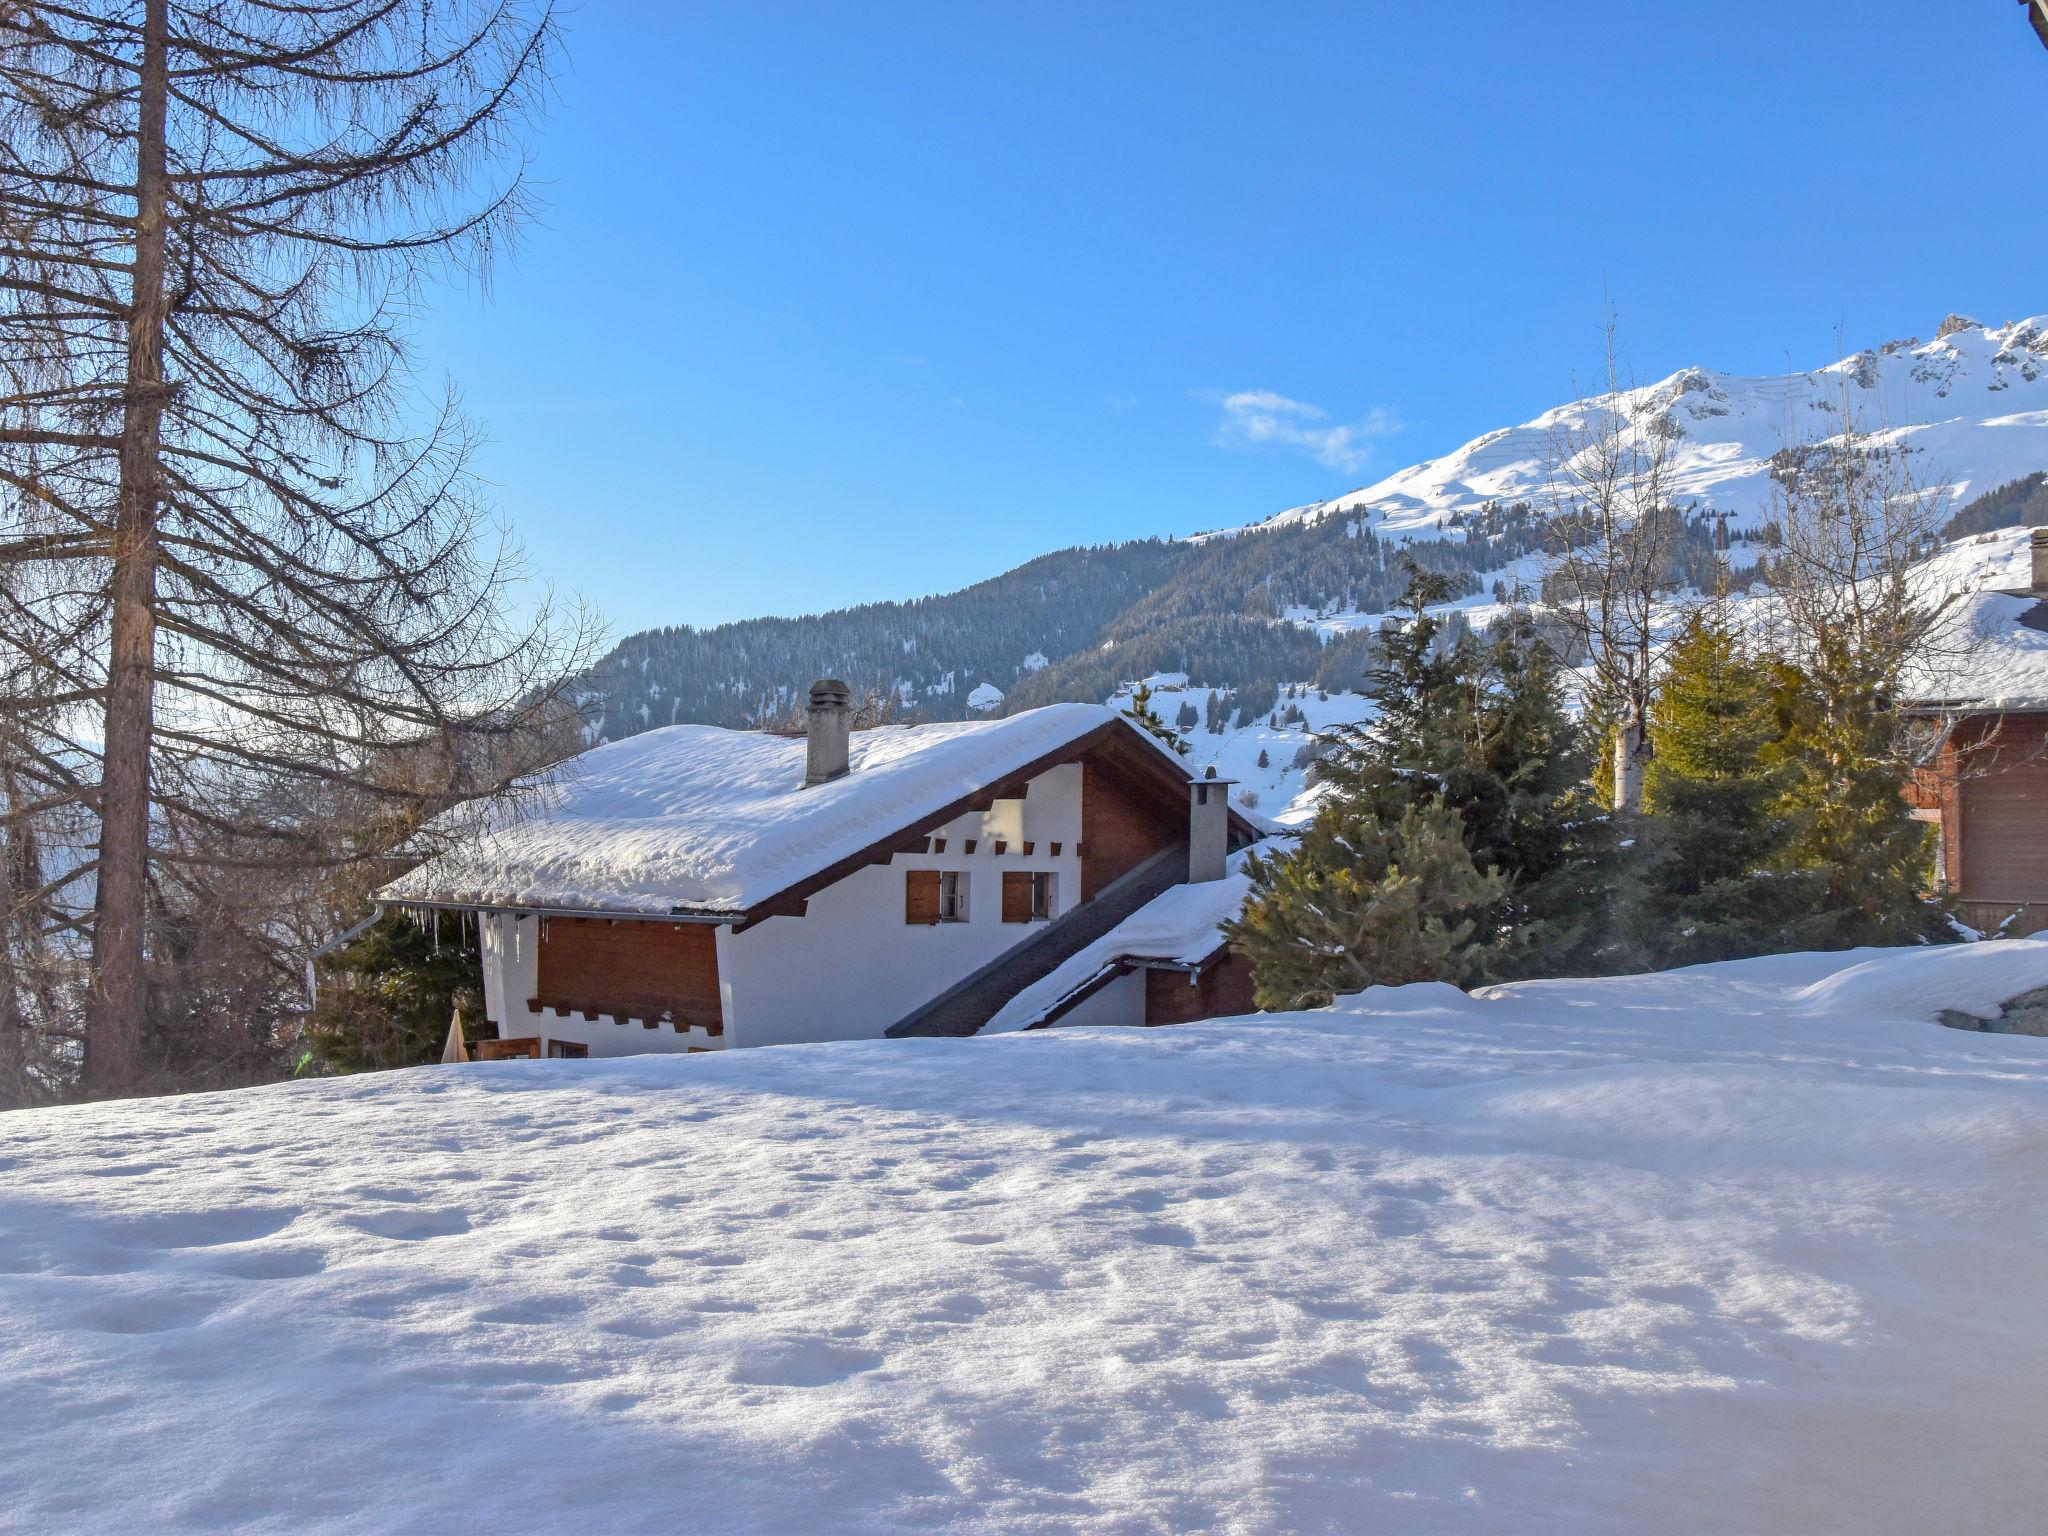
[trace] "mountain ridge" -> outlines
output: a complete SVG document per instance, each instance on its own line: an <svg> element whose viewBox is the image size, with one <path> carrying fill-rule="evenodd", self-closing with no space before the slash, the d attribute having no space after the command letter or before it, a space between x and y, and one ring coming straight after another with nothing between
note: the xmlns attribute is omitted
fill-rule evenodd
<svg viewBox="0 0 2048 1536"><path fill-rule="evenodd" d="M1539 508L1552 462L1574 442L1612 425L1626 439L1656 433L1670 450L1673 505L1690 512L1685 558L1705 560L1709 514L1726 513L1738 539L1762 529L1784 453L1841 436L1846 421L1898 444L1921 482L1962 504L2048 467L2048 315L1988 327L1952 314L1929 343L1912 338L1858 351L1816 370L1755 377L1684 367L1653 383L1566 403L1335 497L1284 510L1250 524L1188 536L1058 549L955 592L802 615L643 631L622 640L585 678L600 707L590 739L613 739L670 723L756 724L794 709L813 676L842 675L859 690L896 695L907 713L942 720L1072 698L1100 700L1126 679L1169 671L1262 694L1266 682L1312 680L1348 687L1356 647L1333 644L1302 621L1303 614L1384 611L1400 591L1404 558L1444 572L1461 596L1548 544Z"/></svg>

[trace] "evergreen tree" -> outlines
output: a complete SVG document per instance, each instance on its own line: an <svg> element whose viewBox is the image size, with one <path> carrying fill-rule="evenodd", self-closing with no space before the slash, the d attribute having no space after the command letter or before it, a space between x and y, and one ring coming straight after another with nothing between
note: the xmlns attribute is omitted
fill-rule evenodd
<svg viewBox="0 0 2048 1536"><path fill-rule="evenodd" d="M1491 979L1589 968L1606 941L1607 825L1585 789L1583 737L1563 709L1556 663L1522 616L1511 616L1483 643L1465 630L1452 635L1430 609L1447 595L1442 577L1412 569L1402 616L1382 629L1365 687L1377 710L1373 723L1331 731L1317 774L1331 789L1295 850L1250 864L1254 892L1233 936L1251 956L1261 1006L1290 1006L1380 981ZM1453 859L1438 834L1455 827L1461 854Z"/></svg>
<svg viewBox="0 0 2048 1536"><path fill-rule="evenodd" d="M324 979L317 1004L304 1029L311 1060L301 1063L343 1073L419 1065L439 1060L453 1010L462 1009L467 1036L474 1042L484 1021L481 957L476 942L456 915L437 914L423 925L407 913L387 912L361 936L324 957L319 966Z"/></svg>
<svg viewBox="0 0 2048 1536"><path fill-rule="evenodd" d="M1476 748L1471 763L1448 780L1445 797L1460 808L1476 862L1499 869L1510 882L1506 897L1492 914L1481 970L1491 979L1595 972L1614 969L1609 918L1615 871L1613 828L1589 783L1595 741L1566 711L1557 660L1524 610L1514 610L1491 626L1485 645L1473 648Z"/></svg>
<svg viewBox="0 0 2048 1536"><path fill-rule="evenodd" d="M1168 726L1152 706L1153 691L1147 684L1141 683L1133 690L1130 706L1122 713L1144 730L1162 742L1178 755L1186 755L1190 749L1188 744L1177 731Z"/></svg>
<svg viewBox="0 0 2048 1536"><path fill-rule="evenodd" d="M1846 638L1825 637L1806 667L1780 661L1772 668L1779 732L1769 758L1787 774L1781 803L1792 821L1786 861L1810 872L1821 888L1792 948L1828 948L1938 941L1952 937L1945 905L1925 895L1931 882L1933 829L1913 817L1904 794L1909 768L1895 753L1897 724L1889 708L1885 680Z"/></svg>
<svg viewBox="0 0 2048 1536"><path fill-rule="evenodd" d="M1408 803L1395 822L1387 823L1373 806L1358 802L1326 804L1295 851L1271 859L1248 859L1257 896L1224 931L1253 958L1256 1002L1263 1009L1315 1008L1374 984L1396 985L1428 979L1464 980L1470 965L1470 941L1480 913L1500 898L1506 886L1497 872L1480 872L1466 849L1457 812L1439 802Z"/></svg>
<svg viewBox="0 0 2048 1536"><path fill-rule="evenodd" d="M1265 749L1261 749L1257 761L1257 767L1260 769L1266 769L1270 767L1270 758L1268 753Z"/></svg>
<svg viewBox="0 0 2048 1536"><path fill-rule="evenodd" d="M1650 713L1651 760L1647 768L1636 875L1629 902L1632 936L1651 965L1682 965L1783 951L1803 944L1820 895L1816 880L1792 861L1793 821L1783 804L1791 773L1777 749L1780 727L1770 673L1750 656L1718 607L1693 615L1672 647L1666 677Z"/></svg>

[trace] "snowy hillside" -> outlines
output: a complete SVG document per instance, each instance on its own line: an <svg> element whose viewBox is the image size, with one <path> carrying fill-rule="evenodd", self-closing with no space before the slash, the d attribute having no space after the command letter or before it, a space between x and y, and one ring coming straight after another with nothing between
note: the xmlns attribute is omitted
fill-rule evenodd
<svg viewBox="0 0 2048 1536"><path fill-rule="evenodd" d="M1060 701L1096 702L1137 676L1179 670L1225 690L1316 672L1316 636L1275 619L1309 620L1324 636L1399 599L1403 555L1415 552L1481 603L1495 580L1536 584L1553 544L1540 492L1559 441L1623 411L1631 434L1654 432L1672 446L1672 491L1680 502L1730 512L1737 535L1766 521L1772 456L1840 433L1844 415L1903 440L1915 479L1950 491L1957 506L2048 466L2048 318L1989 328L1952 320L1932 343L1898 343L1806 373L1754 379L1691 368L1612 400L1563 406L1356 491L1220 534L1057 551L960 592L801 617L751 620L700 631L685 626L628 636L584 680L599 705L591 740L616 739L668 723L754 724L787 716L814 677L835 675L932 720L973 718ZM1711 525L1702 517L1686 523L1680 566L1695 578L1710 564ZM1350 673L1319 679L1330 690L1354 685ZM1737 537L1735 563L1748 564L1756 551Z"/></svg>
<svg viewBox="0 0 2048 1536"><path fill-rule="evenodd" d="M1301 685L1299 698L1282 700L1274 712L1290 710L1300 718L1272 725L1271 713L1235 723L1218 732L1193 727L1181 733L1189 749L1183 761L1198 777L1212 767L1219 778L1235 781L1233 802L1248 814L1286 825L1307 819L1313 802L1307 794L1308 758L1318 733L1371 718L1371 704L1355 692L1334 692L1319 696L1313 686ZM1158 674L1143 681L1154 690L1152 708L1170 722L1184 701L1206 715L1212 700L1227 697L1225 691L1191 683L1185 674ZM1126 687L1106 702L1121 711L1130 707L1132 689Z"/></svg>
<svg viewBox="0 0 2048 1536"><path fill-rule="evenodd" d="M1521 984L1470 997L1437 985L1368 993L1337 1010L1147 1031L1089 1030L596 1062L501 1063L0 1116L0 1378L7 1383L0 1528L27 1531L790 1531L2013 1532L2037 1530L2048 1483L2037 1444L2048 1401L2041 1286L2048 1249L2048 1040L1950 1030L1927 1021L2048 984L2048 945L2016 942L1931 951L1785 956L1651 978Z"/></svg>
<svg viewBox="0 0 2048 1536"><path fill-rule="evenodd" d="M1924 602L1945 612L1927 662L1908 677L1916 698L2034 708L2048 698L2048 633L2020 624L2019 617L2034 606L2031 599L2004 595L2030 581L2027 528L2008 528L1961 538L1939 549L1914 566L1914 584ZM1356 691L1317 689L1312 676L1282 680L1280 711L1293 710L1300 718L1274 726L1270 712L1245 719L1240 711L1222 732L1188 729L1188 763L1198 772L1210 767L1256 797L1244 810L1283 824L1305 821L1313 808L1303 750L1317 732L1370 719L1371 707ZM1170 721L1185 700L1206 718L1213 700L1228 700L1230 691L1192 683L1183 673L1166 673L1143 680L1154 690L1153 707ZM1327 643L1342 636L1375 632L1394 615L1383 612L1334 611L1290 616ZM1507 610L1483 592L1432 609L1484 629ZM1767 588L1735 593L1729 599L1735 619L1763 630L1770 622L1773 599ZM1664 605L1660 628L1672 636L1701 595L1683 592ZM1106 701L1120 709L1128 708L1132 689L1126 686Z"/></svg>
<svg viewBox="0 0 2048 1536"><path fill-rule="evenodd" d="M1688 367L1653 385L1554 409L1521 426L1489 432L1453 451L1336 498L1288 510L1253 526L1267 529L1340 517L1384 536L1439 537L1454 514L1474 514L1489 502L1540 501L1555 446L1620 411L1634 434L1659 431L1672 435L1672 484L1675 500L1731 513L1738 529L1760 523L1769 501L1771 455L1794 445L1826 440L1840 432L1845 400L1861 429L1891 436L1908 447L1917 481L1950 489L1958 503L2048 466L2048 315L1992 328L1952 318L1932 343L1902 342L1854 355L1816 371L1751 378Z"/></svg>

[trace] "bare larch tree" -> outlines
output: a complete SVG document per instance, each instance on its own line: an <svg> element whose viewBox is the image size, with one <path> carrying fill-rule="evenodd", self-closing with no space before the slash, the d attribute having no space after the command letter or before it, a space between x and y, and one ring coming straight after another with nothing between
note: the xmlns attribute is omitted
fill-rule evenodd
<svg viewBox="0 0 2048 1536"><path fill-rule="evenodd" d="M365 767L424 744L520 733L545 706L577 643L543 598L507 585L523 574L467 471L474 440L451 392L420 389L404 332L427 279L483 273L527 208L520 135L541 107L557 35L543 0L77 0L71 4L0 4L0 613L0 669L21 685L6 697L4 822L16 847L39 816L81 811L97 826L88 863L58 872L91 888L90 912L29 911L15 874L12 911L89 944L83 1090L103 1094L148 1087L154 932L166 912L225 912L283 870L323 867L387 851L338 833L326 807L369 795L397 826L432 808L422 786ZM488 792L522 766L519 752L450 747L431 799Z"/></svg>

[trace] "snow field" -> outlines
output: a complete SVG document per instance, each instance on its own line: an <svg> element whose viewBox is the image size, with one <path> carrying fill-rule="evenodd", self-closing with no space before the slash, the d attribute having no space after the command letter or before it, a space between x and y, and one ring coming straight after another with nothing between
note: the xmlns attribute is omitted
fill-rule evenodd
<svg viewBox="0 0 2048 1536"><path fill-rule="evenodd" d="M2048 1213L2048 1040L1946 1031L1925 1018L2048 985L2048 943L2005 942L1928 951L1789 956L1634 979L1520 984L1469 997L1440 984L1366 993L1339 1009L1151 1031L1060 1030L980 1040L881 1042L604 1062L500 1063L0 1116L0 1364L10 1432L0 1442L0 1528L24 1531L1353 1531L2018 1531L2039 1529Z"/></svg>

